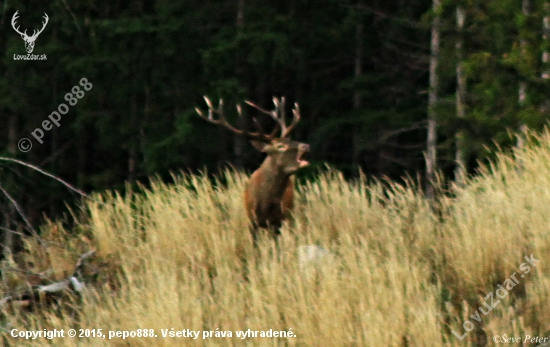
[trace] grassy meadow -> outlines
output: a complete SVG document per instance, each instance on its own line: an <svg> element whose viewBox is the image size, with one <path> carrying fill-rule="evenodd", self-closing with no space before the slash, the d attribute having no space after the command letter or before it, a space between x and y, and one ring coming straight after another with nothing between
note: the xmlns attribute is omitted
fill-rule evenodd
<svg viewBox="0 0 550 347"><path fill-rule="evenodd" d="M499 346L505 337L522 339L516 346L537 346L536 342L524 341L526 337L550 337L550 158L550 133L531 137L529 146L501 155L462 188L447 189L432 209L416 183L400 184L363 179L349 183L337 171L322 172L316 180L298 187L294 225L286 225L277 245L265 236L255 250L248 232L242 197L246 176L238 172L226 172L224 185L214 184L206 176L180 175L171 186L157 180L142 194L101 193L72 215L77 221L73 230L66 230L59 221L43 226L41 240L29 238L25 254L4 261L3 267L17 267L58 280L71 274L79 255L93 248L98 252L93 264L96 284L81 297L68 297L61 303L29 313L15 308L5 309L1 322L3 343L15 346L348 346ZM26 340L9 336L12 328L21 330L101 328L104 335L116 330L154 329L158 338L66 338ZM332 253L307 264L299 263L299 248L306 245L318 245ZM236 331L284 331L294 337L237 337ZM179 331L187 329L200 332L198 339L162 337L163 329ZM3 284L18 283L19 272L3 272ZM540 262L523 272L530 254ZM498 299L497 286L510 287L505 297ZM212 337L203 337L202 331L212 331Z"/></svg>

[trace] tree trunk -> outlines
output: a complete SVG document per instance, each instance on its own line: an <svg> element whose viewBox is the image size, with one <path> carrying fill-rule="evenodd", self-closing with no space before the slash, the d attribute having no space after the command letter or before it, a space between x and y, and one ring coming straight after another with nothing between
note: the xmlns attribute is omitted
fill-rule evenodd
<svg viewBox="0 0 550 347"><path fill-rule="evenodd" d="M437 118L436 107L438 100L438 94L439 80L437 71L439 60L440 38L440 0L433 0L432 6L434 13L434 17L431 32L431 39L430 72L429 83L430 85L428 103L428 123L427 142L426 165L426 195L428 199L434 199L435 195L435 190L434 186L436 177L436 165L437 125Z"/></svg>
<svg viewBox="0 0 550 347"><path fill-rule="evenodd" d="M1 232L3 233L2 242L3 248L2 252L3 254L7 251L14 253L15 239L15 235L10 231L12 226L12 222L15 217L15 208L12 204L8 202L9 207L4 214L5 221L3 226L5 229ZM7 146L8 152L11 157L15 157L17 149L17 118L15 114L10 114L8 121L8 142Z"/></svg>
<svg viewBox="0 0 550 347"><path fill-rule="evenodd" d="M364 47L364 27L362 21L362 17L360 17L356 26L356 40L354 76L356 80L362 75L363 55ZM361 137L361 128L358 124L353 126L352 143L353 148L352 161L353 166L359 167L361 163L360 161L361 143L364 141ZM357 86L356 85L353 100L353 107L355 111L361 108L362 104L361 96ZM360 1L358 4L358 9L362 5Z"/></svg>
<svg viewBox="0 0 550 347"><path fill-rule="evenodd" d="M520 108L524 106L526 101L527 91L527 85L525 81L520 81L518 89L518 103ZM518 137L517 143L517 147L520 148L524 146L524 138L523 134L527 128L525 124L520 121L519 128L520 133ZM530 3L529 0L522 0L522 9L523 15L528 16L529 14ZM521 54L526 56L526 50L527 42L522 36L520 39ZM521 163L518 163L518 167L521 168Z"/></svg>
<svg viewBox="0 0 550 347"><path fill-rule="evenodd" d="M520 81L519 85L518 94L518 102L520 106L520 107L524 106L526 99L526 94L527 86L525 81ZM528 16L529 14L530 3L529 0L522 0L522 9L523 15ZM526 48L527 44L526 40L522 37L520 39L520 44L522 56L526 54ZM520 127L521 129L521 124Z"/></svg>
<svg viewBox="0 0 550 347"><path fill-rule="evenodd" d="M135 182L136 176L137 159L138 155L137 144L137 136L134 130L137 126L138 117L137 114L138 110L136 97L134 96L131 103L131 114L132 124L130 125L131 129L130 134L128 140L128 181L132 184Z"/></svg>
<svg viewBox="0 0 550 347"><path fill-rule="evenodd" d="M543 29L543 40L546 45L549 39L550 33L550 3L546 2L544 5ZM545 49L542 53L542 69L541 78L546 79L550 79L550 70L549 66L550 60L550 53Z"/></svg>
<svg viewBox="0 0 550 347"><path fill-rule="evenodd" d="M456 9L457 30L458 34L456 45L457 64L456 67L457 80L456 103L456 111L457 117L461 120L465 118L465 106L466 84L466 80L464 75L463 66L464 53L463 50L463 30L465 19L465 13L464 8L459 4ZM460 128L456 135L456 149L455 162L456 166L455 173L455 181L460 186L464 185L465 180L467 173L467 169L465 161L464 148L464 131Z"/></svg>
<svg viewBox="0 0 550 347"><path fill-rule="evenodd" d="M243 168L244 164L244 149L246 144L245 139L240 136L233 136L233 152L235 160L235 166L238 168ZM237 35L241 35L243 28L244 24L244 20L245 0L238 0L237 17L236 26L237 24ZM235 70L236 76L240 79L243 75L244 69L242 59L240 54L236 58L236 65ZM245 126L246 121L242 120L241 126Z"/></svg>

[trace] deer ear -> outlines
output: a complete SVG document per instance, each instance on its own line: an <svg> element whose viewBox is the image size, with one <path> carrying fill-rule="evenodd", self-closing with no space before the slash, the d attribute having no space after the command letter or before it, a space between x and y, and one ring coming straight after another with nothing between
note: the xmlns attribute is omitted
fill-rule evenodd
<svg viewBox="0 0 550 347"><path fill-rule="evenodd" d="M255 140L250 140L250 142L258 151L263 152L264 152L266 148L269 144L261 141Z"/></svg>

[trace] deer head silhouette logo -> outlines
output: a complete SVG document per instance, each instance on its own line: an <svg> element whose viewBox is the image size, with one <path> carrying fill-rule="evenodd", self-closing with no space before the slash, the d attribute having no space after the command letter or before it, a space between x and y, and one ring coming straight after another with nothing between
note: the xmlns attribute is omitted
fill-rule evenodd
<svg viewBox="0 0 550 347"><path fill-rule="evenodd" d="M19 31L19 27L16 27L16 21L18 18L18 11L16 11L12 18L12 22L11 23L13 28L16 32L20 34L25 43L25 46L27 53L32 53L32 52L34 48L35 42L40 33L43 31L47 24L49 19L46 13L44 15L45 22L43 22L43 27L39 30L33 30L33 34L29 37L26 33L26 29L24 32Z"/></svg>

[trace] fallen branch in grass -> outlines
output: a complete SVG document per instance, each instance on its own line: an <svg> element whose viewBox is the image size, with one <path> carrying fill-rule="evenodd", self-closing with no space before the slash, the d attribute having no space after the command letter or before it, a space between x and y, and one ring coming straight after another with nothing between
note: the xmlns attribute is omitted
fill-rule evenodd
<svg viewBox="0 0 550 347"><path fill-rule="evenodd" d="M71 276L65 279L45 285L38 285L34 286L29 290L18 294L6 296L0 300L0 309L4 308L6 305L10 304L21 307L27 307L38 300L52 298L57 295L70 291L78 293L81 293L85 290L86 286L83 273L87 260L95 256L95 251L88 251L80 256L75 267L75 269Z"/></svg>

